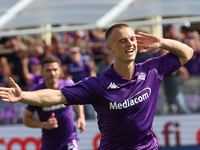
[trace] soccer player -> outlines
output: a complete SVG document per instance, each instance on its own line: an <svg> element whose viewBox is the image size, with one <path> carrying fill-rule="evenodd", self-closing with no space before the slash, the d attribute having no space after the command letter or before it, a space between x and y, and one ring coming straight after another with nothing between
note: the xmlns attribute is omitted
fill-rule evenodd
<svg viewBox="0 0 200 150"><path fill-rule="evenodd" d="M60 90L41 90L33 92L28 92L22 91L16 83L10 78L13 88L0 88L0 95L5 102L20 102L35 105L45 105L64 104L68 105L77 104L92 104L97 113L98 122L98 126L102 136L100 142L99 150L116 149L125 150L123 149L139 150L143 149L154 150L158 149L156 137L153 130L152 125L155 112L159 89L161 82L166 75L172 73L191 59L193 52L191 48L184 44L177 41L162 38L149 34L145 34L140 32L136 35L131 27L125 24L115 24L109 28L106 32L107 49L113 54L114 60L114 64L109 69L95 77L90 77L85 79L71 87L65 87ZM151 58L142 63L137 64L134 62L137 52L137 46L147 48L140 51L142 53L154 51L160 48L168 50L170 52L163 56Z"/></svg>
<svg viewBox="0 0 200 150"><path fill-rule="evenodd" d="M27 105L24 111L23 122L26 126L34 128L42 128L42 145L41 150L48 150L52 149L57 150L79 150L79 146L78 139L75 126L74 125L73 109L72 106L66 106L63 104L59 104L54 106L48 106L38 107L40 106ZM62 87L75 85L73 81L69 79L64 80L59 78L60 74L60 66L61 66L60 62L57 58L53 57L45 57L42 62L42 73L45 78L44 82L36 86L33 91L47 88L51 89L60 90ZM84 112L83 105L74 105L77 111L79 116L77 121L77 125L81 132L85 130L86 125ZM33 119L34 112L37 111L40 120Z"/></svg>

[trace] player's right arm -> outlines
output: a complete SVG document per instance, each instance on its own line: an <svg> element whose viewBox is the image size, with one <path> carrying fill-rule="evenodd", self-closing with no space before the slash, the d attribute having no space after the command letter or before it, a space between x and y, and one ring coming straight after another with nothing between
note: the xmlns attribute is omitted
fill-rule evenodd
<svg viewBox="0 0 200 150"><path fill-rule="evenodd" d="M13 87L9 88L4 87L0 87L0 96L4 102L8 102L12 103L19 102L31 105L40 106L50 106L60 104L67 104L66 98L64 96L61 92L60 90L46 89L42 89L42 90L27 92L29 91L22 91L20 87L16 84L12 78L10 76L9 80Z"/></svg>
<svg viewBox="0 0 200 150"><path fill-rule="evenodd" d="M33 118L34 112L32 112L28 110L25 108L24 111L23 118L23 122L25 126L35 128L42 128L43 124L41 121L34 119Z"/></svg>
<svg viewBox="0 0 200 150"><path fill-rule="evenodd" d="M32 112L25 108L24 111L23 118L23 122L25 126L33 128L39 128L46 129L48 130L53 129L58 127L58 123L54 113L52 113L51 117L46 121L43 122L37 119L33 119L34 112Z"/></svg>

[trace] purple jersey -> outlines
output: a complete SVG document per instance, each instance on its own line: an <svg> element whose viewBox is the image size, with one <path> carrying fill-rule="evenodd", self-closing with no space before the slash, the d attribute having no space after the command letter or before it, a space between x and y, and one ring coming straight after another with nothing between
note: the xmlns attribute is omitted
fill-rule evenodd
<svg viewBox="0 0 200 150"><path fill-rule="evenodd" d="M91 69L89 65L89 62L84 60L82 60L77 63L70 62L66 65L68 65L68 72L72 75L73 79L73 80L75 83L87 77L88 77L88 76L91 71Z"/></svg>
<svg viewBox="0 0 200 150"><path fill-rule="evenodd" d="M34 74L35 73L31 73L31 79L32 87L34 87L39 84L43 82L45 78L43 76Z"/></svg>
<svg viewBox="0 0 200 150"><path fill-rule="evenodd" d="M60 145L69 143L73 140L74 140L78 141L78 139L75 126L74 125L73 110L72 106L65 106L64 104L60 104L60 105L53 106L41 107L29 105L25 108L32 112L37 111L40 121L47 121L50 117L53 111L55 114L56 119L57 117L58 125L60 127L50 130L42 129L42 150L46 150L55 149L59 147ZM63 80L59 79L59 89L66 86L71 86L75 83L71 80ZM44 83L44 82L34 88L33 91L43 89L47 88L46 87Z"/></svg>
<svg viewBox="0 0 200 150"><path fill-rule="evenodd" d="M171 73L178 69L181 65L179 59L175 56L171 54L166 55L161 57L152 58L142 63L135 65L135 73L132 79L128 80L120 76L114 71L112 67L107 70L96 77L87 78L83 80L75 85L71 87L66 87L61 89L61 91L64 95L68 101L69 105L76 104L92 104L97 113L98 123L99 129L101 133L101 138L100 143L99 150L116 149L135 149L139 150L144 149L157 149L156 138L152 126L159 90L160 85L163 79L166 75Z"/></svg>

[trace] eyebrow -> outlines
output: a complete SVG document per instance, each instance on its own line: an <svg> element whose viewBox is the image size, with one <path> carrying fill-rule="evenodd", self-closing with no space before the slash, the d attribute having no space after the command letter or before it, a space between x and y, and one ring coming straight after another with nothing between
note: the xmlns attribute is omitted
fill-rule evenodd
<svg viewBox="0 0 200 150"><path fill-rule="evenodd" d="M118 40L119 42L123 40L127 40L127 38L122 38ZM132 36L129 38L133 38L136 39L136 36Z"/></svg>

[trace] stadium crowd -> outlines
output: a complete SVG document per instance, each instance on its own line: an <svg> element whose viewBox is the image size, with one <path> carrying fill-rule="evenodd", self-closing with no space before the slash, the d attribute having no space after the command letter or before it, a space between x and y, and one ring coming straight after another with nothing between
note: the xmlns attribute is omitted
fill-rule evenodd
<svg viewBox="0 0 200 150"><path fill-rule="evenodd" d="M9 87L8 77L12 77L15 81L24 90L31 90L36 85L42 82L44 78L41 73L41 66L40 62L47 56L54 56L60 59L62 66L62 73L60 77L62 79L72 79L75 83L88 76L95 76L109 68L113 61L112 55L106 50L105 33L104 29L95 29L91 30L78 30L73 32L57 33L52 33L51 42L47 43L43 40L41 35L27 36L29 35L21 35L13 37L0 37L0 85ZM173 25L169 25L164 28L163 37L177 40L186 44L193 48L194 52L193 58L181 69L174 75L169 76L163 84L163 88L164 96L166 93L166 99L170 99L168 96L174 97L178 93L180 100L173 100L178 103L174 103L170 100L166 100L165 102L168 106L168 110L165 112L163 108L163 93L160 97L161 100L158 104L157 114L176 113L189 113L193 110L188 110L187 106L183 102L183 93L182 89L183 81L191 77L200 77L200 29L191 30L189 26L181 26L178 36ZM7 124L20 122L22 117L24 108L23 104L9 105L0 101L0 124ZM164 54L159 51L156 52L139 54L136 58L136 63L142 62L152 57ZM87 106L85 110L86 115L86 119L95 119L95 113L92 107ZM74 62L73 59L81 59ZM85 74L80 73L85 70ZM174 83L171 85L168 83ZM177 93L173 92L177 90ZM199 109L194 111L200 111ZM78 74L78 79L76 74ZM172 89L172 91L168 90Z"/></svg>

